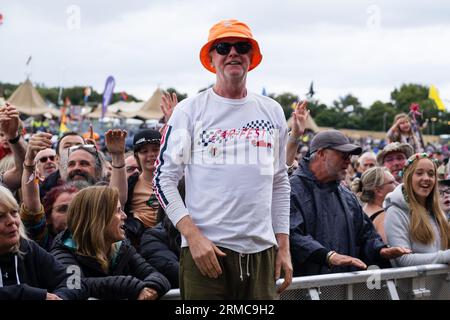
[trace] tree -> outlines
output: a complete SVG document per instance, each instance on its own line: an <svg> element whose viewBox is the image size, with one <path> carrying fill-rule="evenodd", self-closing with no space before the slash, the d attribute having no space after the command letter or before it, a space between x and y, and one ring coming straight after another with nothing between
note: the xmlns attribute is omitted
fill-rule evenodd
<svg viewBox="0 0 450 320"><path fill-rule="evenodd" d="M293 111L292 109L292 105L293 103L298 101L299 97L298 96L288 92L286 92L279 95L271 94L269 94L269 97L273 98L275 100L282 106L285 116L286 120L290 118Z"/></svg>
<svg viewBox="0 0 450 320"><path fill-rule="evenodd" d="M169 88L165 90L167 92L171 94L174 93L177 95L178 102L179 102L184 99L187 98L188 95L184 93L179 93L176 89L172 88Z"/></svg>
<svg viewBox="0 0 450 320"><path fill-rule="evenodd" d="M362 127L366 130L381 131L387 131L391 126L396 113L397 113L395 108L392 103L384 103L378 100L377 99L370 107L367 111L365 115L362 119L362 124L361 122Z"/></svg>

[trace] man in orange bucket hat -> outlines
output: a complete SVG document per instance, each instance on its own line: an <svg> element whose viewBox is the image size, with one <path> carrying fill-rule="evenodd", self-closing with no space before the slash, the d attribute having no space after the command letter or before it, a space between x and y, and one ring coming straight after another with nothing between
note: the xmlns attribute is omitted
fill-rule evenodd
<svg viewBox="0 0 450 320"><path fill-rule="evenodd" d="M180 255L180 291L183 299L275 299L292 282L292 266L289 249L289 225L290 187L285 163L286 159L287 126L281 106L273 99L247 91L246 85L247 73L259 65L262 59L259 45L248 26L237 20L223 20L214 25L210 30L208 41L200 50L200 61L206 69L216 74L216 81L213 87L180 102L175 109L161 140L161 150L157 160L154 181L155 193L163 209L182 235L182 249ZM186 195L183 203L177 188L178 181L184 174ZM276 280L282 275L284 280L277 291Z"/></svg>

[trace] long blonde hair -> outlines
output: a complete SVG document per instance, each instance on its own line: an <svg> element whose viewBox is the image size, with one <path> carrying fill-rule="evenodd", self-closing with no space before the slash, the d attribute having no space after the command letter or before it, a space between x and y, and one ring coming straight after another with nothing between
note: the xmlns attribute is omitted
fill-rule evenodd
<svg viewBox="0 0 450 320"><path fill-rule="evenodd" d="M0 186L0 206L6 210L8 212L15 211L19 212L19 206L16 200L13 195L9 189L1 185ZM28 239L27 235L26 234L25 228L20 218L19 231L20 239L24 239ZM13 246L11 252L16 252L20 254L24 253L19 251L20 245L20 240L19 241L19 242Z"/></svg>
<svg viewBox="0 0 450 320"><path fill-rule="evenodd" d="M103 270L107 272L109 265L109 259L108 255L115 247L107 248L107 243L105 237L107 228L113 217L117 209L117 205L119 198L119 194L117 189L104 186L96 186L86 188L80 191L71 202L68 209L67 218L67 225L77 246L77 253L82 255L94 257L100 264Z"/></svg>
<svg viewBox="0 0 450 320"><path fill-rule="evenodd" d="M435 163L430 159L426 153L416 154L409 158L405 166L403 177L404 184L403 188L405 195L405 197L410 209L411 218L410 229L411 238L414 240L424 244L431 244L435 239L432 225L431 225L427 211L429 211L433 214L439 229L441 241L441 248L446 249L450 248L450 226L440 205L438 189L437 174L436 176L437 167ZM433 163L434 171L434 185L432 190L426 199L425 207L420 204L413 189L412 182L413 175L420 159L427 159Z"/></svg>

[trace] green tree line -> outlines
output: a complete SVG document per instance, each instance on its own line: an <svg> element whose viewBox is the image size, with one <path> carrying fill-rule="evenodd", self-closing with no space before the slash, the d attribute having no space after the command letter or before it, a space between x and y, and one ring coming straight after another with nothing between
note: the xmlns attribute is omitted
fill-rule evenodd
<svg viewBox="0 0 450 320"><path fill-rule="evenodd" d="M411 103L419 103L423 116L421 120L429 119L428 126L424 130L424 134L450 134L450 113L439 111L432 100L428 98L429 87L418 84L404 84L390 93L391 100L387 102L377 100L369 106L363 106L359 99L351 94L342 95L329 106L316 99L311 100L309 106L313 118L318 126L361 130L380 131L387 131L390 127L396 114L403 112L408 113ZM299 96L289 92L278 94L272 93L268 95L279 102L283 109L287 120L293 111L291 105L298 100ZM62 99L69 98L74 105L84 105L84 87L77 86L63 89ZM59 88L48 88L43 85L37 85L36 89L46 101L58 105ZM6 83L0 83L0 95L7 99L14 91L18 85ZM92 90L88 103L93 106L102 102L102 94ZM164 91L177 93L179 102L188 96L179 92L174 88L169 88ZM120 93L114 93L111 104L120 100ZM128 97L127 101L139 101L136 97L127 93Z"/></svg>

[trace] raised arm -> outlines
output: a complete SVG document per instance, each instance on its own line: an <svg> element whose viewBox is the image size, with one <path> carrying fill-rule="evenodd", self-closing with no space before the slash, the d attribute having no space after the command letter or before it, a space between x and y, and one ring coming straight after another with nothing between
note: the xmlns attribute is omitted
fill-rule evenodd
<svg viewBox="0 0 450 320"><path fill-rule="evenodd" d="M119 198L123 207L127 200L128 194L127 196L128 188L125 165L125 140L127 135L127 131L119 129L115 129L113 130L108 130L105 135L105 140L107 149L111 156L112 162L112 168L113 166L110 182L110 187L116 187L119 191Z"/></svg>
<svg viewBox="0 0 450 320"><path fill-rule="evenodd" d="M23 168L22 167L26 151L26 144L19 131L19 122L20 124L19 113L15 107L8 103L4 107L0 109L0 131L2 131L10 145L14 159L14 167L6 171L3 176L3 184L11 190L16 190L20 188Z"/></svg>
<svg viewBox="0 0 450 320"><path fill-rule="evenodd" d="M30 139L25 156L23 164L24 169L22 175L22 183L21 187L23 198L23 203L29 212L37 212L40 210L41 206L39 191L39 186L36 180L36 174L35 169L36 165L35 161L35 157L38 152L47 148L51 148L51 139L52 135L50 133L46 133L42 132L33 135Z"/></svg>
<svg viewBox="0 0 450 320"><path fill-rule="evenodd" d="M297 102L295 111L292 114L292 129L289 136L287 145L286 150L286 162L287 166L291 166L294 162L298 147L298 143L299 139L304 133L309 115L309 111L307 108L307 100L302 102Z"/></svg>

